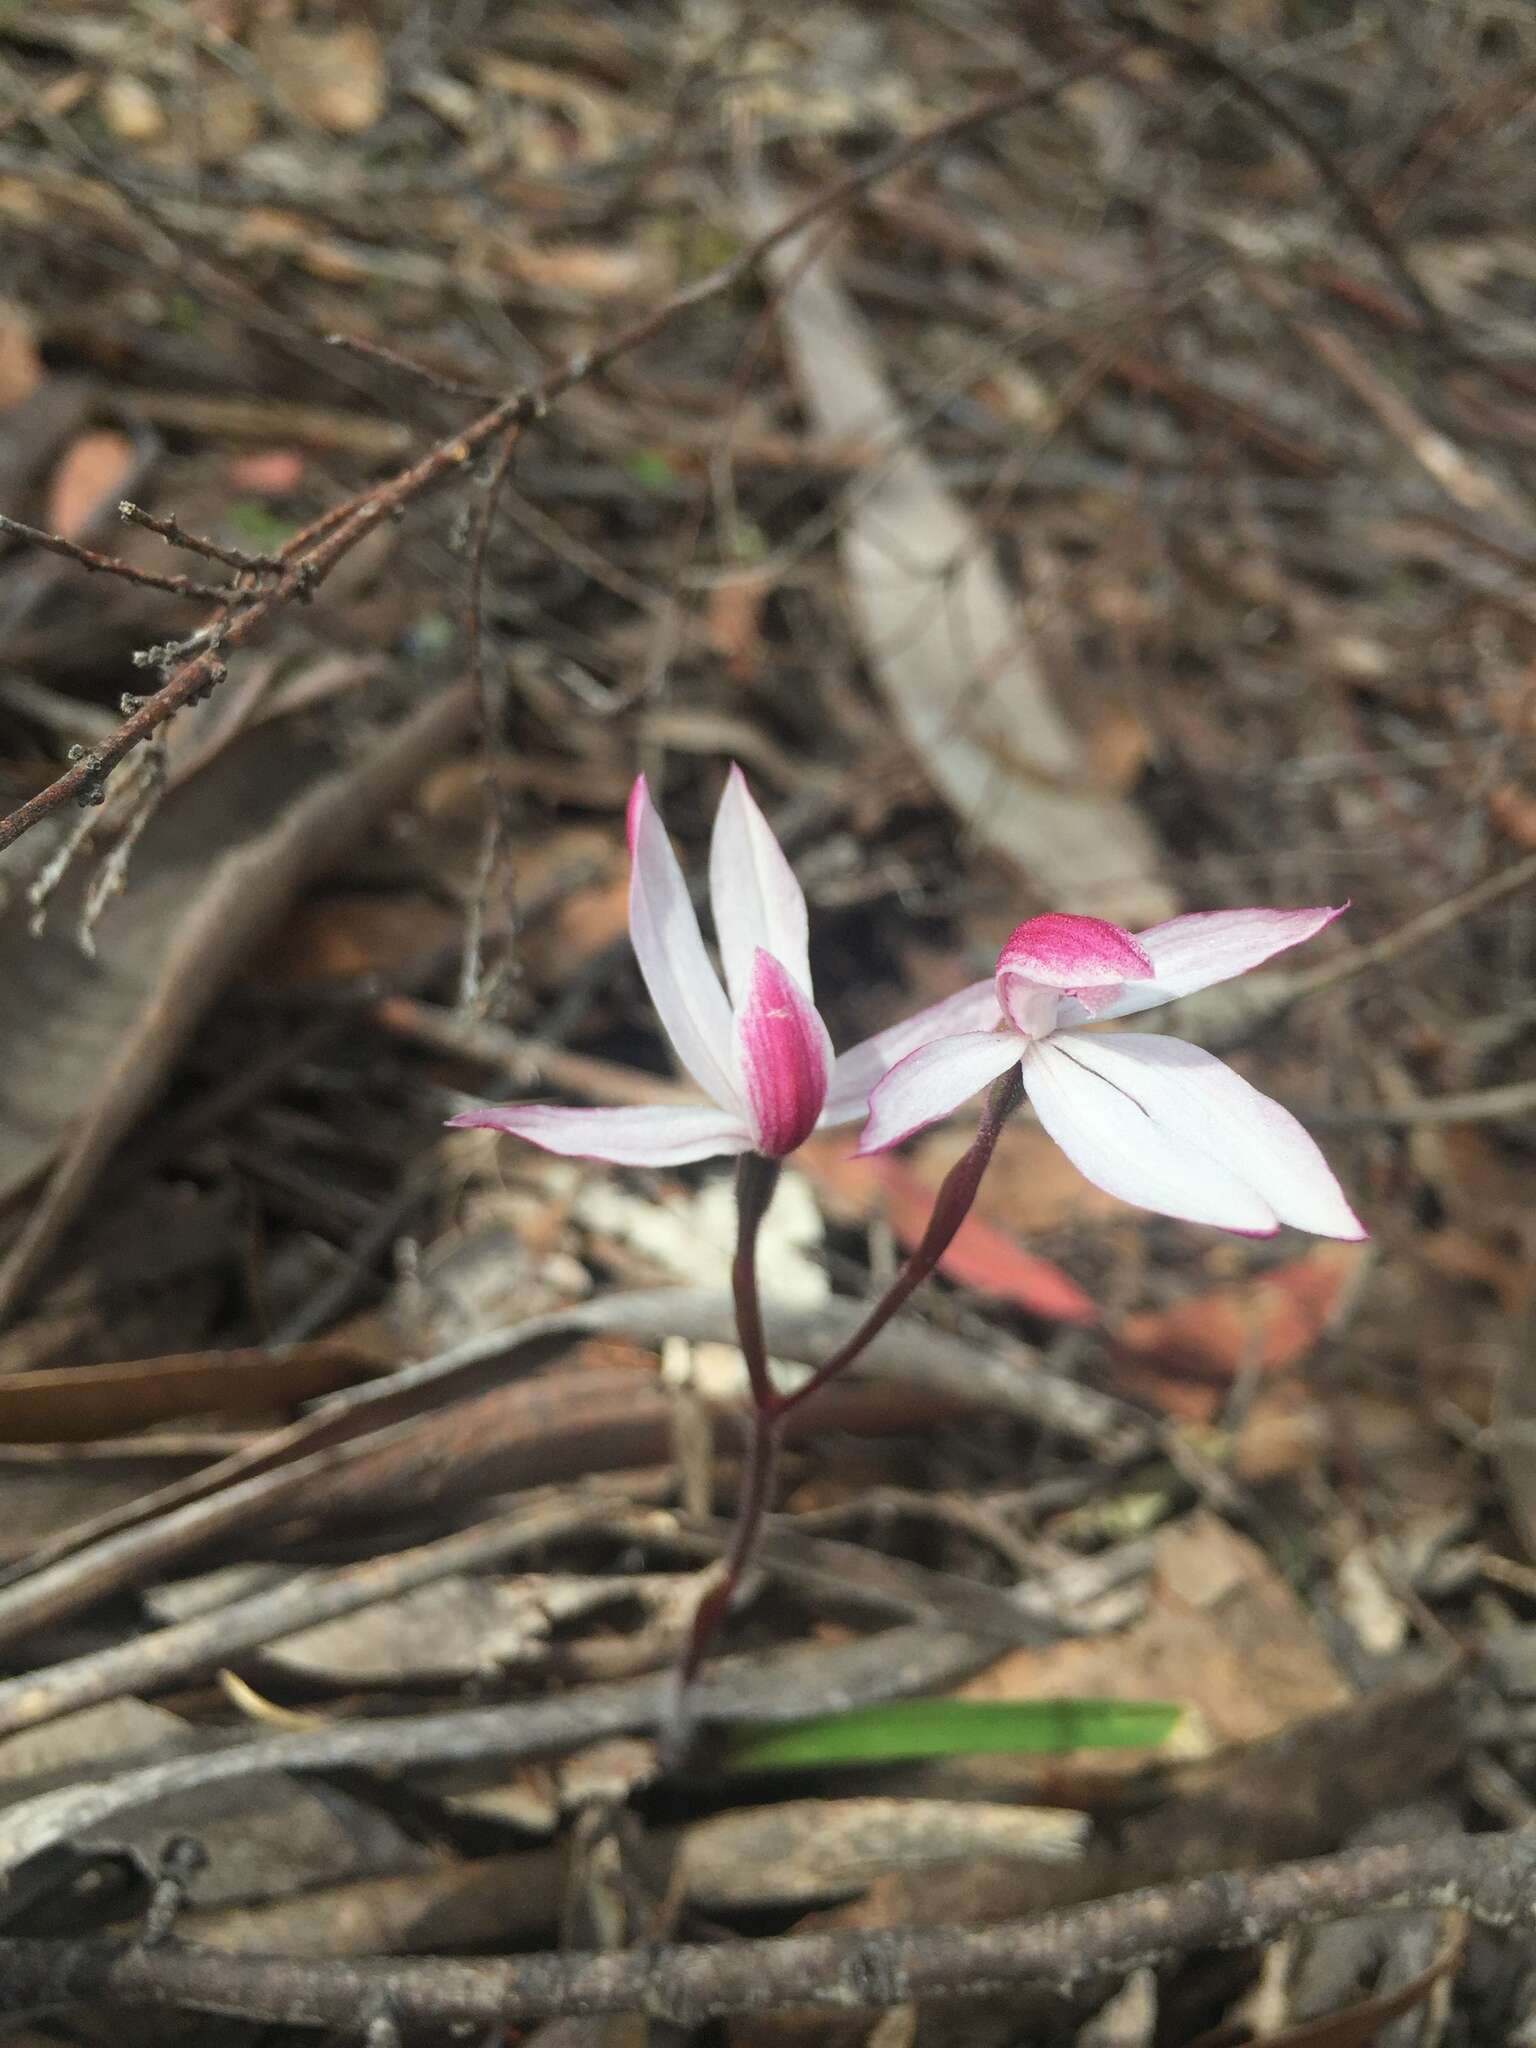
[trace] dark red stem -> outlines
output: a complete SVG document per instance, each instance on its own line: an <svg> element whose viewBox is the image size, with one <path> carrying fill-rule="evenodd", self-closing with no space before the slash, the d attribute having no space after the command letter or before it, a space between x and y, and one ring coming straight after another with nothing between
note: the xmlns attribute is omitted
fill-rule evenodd
<svg viewBox="0 0 1536 2048"><path fill-rule="evenodd" d="M1014 1066L992 1087L973 1143L951 1169L940 1188L922 1238L884 1294L849 1338L810 1378L790 1394L774 1396L776 1415L781 1418L808 1399L851 1364L894 1316L920 1284L932 1274L969 1213L1004 1124L1023 1099L1021 1068Z"/></svg>
<svg viewBox="0 0 1536 2048"><path fill-rule="evenodd" d="M756 1251L759 1230L778 1180L780 1163L752 1153L741 1156L737 1178L738 1231L732 1278L739 1339L747 1369L753 1409L748 1455L732 1538L719 1575L699 1603L678 1670L678 1691L668 1747L676 1755L686 1750L689 1727L687 1695L705 1656L726 1618L742 1576L754 1552L771 1497L784 1418L852 1363L938 1265L968 1214L1004 1123L1023 1099L1022 1075L1015 1066L992 1087L973 1143L941 1183L924 1235L888 1289L842 1346L801 1387L785 1395L772 1385L758 1291Z"/></svg>
<svg viewBox="0 0 1536 2048"><path fill-rule="evenodd" d="M732 1539L719 1575L700 1600L678 1669L678 1693L673 1732L674 1746L685 1746L688 1690L729 1611L743 1572L751 1557L770 1500L779 1447L781 1399L772 1384L758 1288L756 1251L759 1231L779 1179L781 1162L750 1151L740 1157L737 1179L738 1227L732 1281L738 1337L748 1376L753 1412L747 1458Z"/></svg>

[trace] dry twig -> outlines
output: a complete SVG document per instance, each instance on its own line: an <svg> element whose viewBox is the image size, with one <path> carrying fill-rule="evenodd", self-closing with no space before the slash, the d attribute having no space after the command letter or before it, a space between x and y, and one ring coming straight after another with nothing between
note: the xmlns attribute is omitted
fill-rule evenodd
<svg viewBox="0 0 1536 2048"><path fill-rule="evenodd" d="M1520 1831L1367 1848L1247 1875L1228 1872L1143 1890L993 1927L876 1930L706 1945L644 1946L610 1954L549 1954L507 1959L327 1961L102 1942L0 1941L0 2005L32 2013L92 2000L233 2015L270 2023L349 2029L369 2010L386 2010L399 2027L488 2026L552 2016L635 2012L683 2026L791 2006L853 2012L1036 1985L1072 1993L1198 1949L1258 1947L1298 1928L1378 1910L1461 1910L1486 1927L1530 1929L1536 1922L1536 1838Z"/></svg>
<svg viewBox="0 0 1536 2048"><path fill-rule="evenodd" d="M868 163L833 182L724 264L632 322L596 349L569 357L532 387L509 395L382 485L356 494L289 541L281 552L281 569L259 588L232 598L201 637L212 641L173 666L165 682L110 734L91 747L50 784L0 820L0 851L69 802L85 800L135 747L218 680L222 653L243 644L287 605L308 599L342 558L385 521L468 468L484 450L515 436L573 389L655 336L685 312L728 291L750 276L766 255L874 183L1011 113L1050 100L1079 79L1115 64L1127 46L1123 38L1101 45L1048 79L996 94L877 153Z"/></svg>

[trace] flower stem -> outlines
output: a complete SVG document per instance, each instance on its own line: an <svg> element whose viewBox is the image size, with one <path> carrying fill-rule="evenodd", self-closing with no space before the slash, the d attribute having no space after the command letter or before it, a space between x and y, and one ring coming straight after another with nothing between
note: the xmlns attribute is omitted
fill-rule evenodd
<svg viewBox="0 0 1536 2048"><path fill-rule="evenodd" d="M773 1412L778 1400L771 1378L759 1298L757 1272L757 1243L759 1230L778 1183L782 1162L751 1151L740 1156L736 1187L738 1218L737 1241L732 1268L732 1284L739 1343L745 1361L754 1409L765 1412Z"/></svg>
<svg viewBox="0 0 1536 2048"><path fill-rule="evenodd" d="M1022 1072L1015 1065L992 1087L973 1143L949 1171L938 1192L924 1234L889 1287L846 1341L811 1377L790 1394L777 1397L776 1411L780 1419L809 1398L852 1363L893 1317L921 1283L932 1274L968 1214L1004 1124L1023 1099Z"/></svg>
<svg viewBox="0 0 1536 2048"><path fill-rule="evenodd" d="M974 1141L941 1183L924 1235L888 1289L838 1351L793 1393L779 1393L772 1384L759 1298L756 1257L758 1233L778 1180L780 1162L752 1153L741 1155L737 1179L738 1233L732 1276L738 1334L748 1376L753 1408L750 1440L732 1537L719 1574L699 1602L677 1672L677 1688L666 1748L674 1755L685 1753L689 1734L688 1694L703 1660L725 1620L743 1574L754 1553L771 1497L785 1417L853 1362L936 1267L969 1212L1003 1126L1023 1098L1022 1077L1016 1066L997 1082L989 1095Z"/></svg>
<svg viewBox="0 0 1536 2048"><path fill-rule="evenodd" d="M713 1640L726 1619L743 1574L754 1553L771 1496L781 1437L781 1426L776 1414L754 1407L747 1458L732 1537L719 1575L701 1597L678 1669L679 1697L685 1697Z"/></svg>
<svg viewBox="0 0 1536 2048"><path fill-rule="evenodd" d="M748 1376L753 1411L750 1438L732 1538L719 1575L700 1600L677 1671L677 1697L673 1730L674 1745L680 1742L687 1725L687 1693L707 1651L724 1622L743 1573L752 1556L772 1492L779 1448L781 1399L772 1384L758 1288L757 1244L760 1228L778 1182L782 1162L749 1151L740 1157L736 1184L738 1223L732 1278L738 1337Z"/></svg>

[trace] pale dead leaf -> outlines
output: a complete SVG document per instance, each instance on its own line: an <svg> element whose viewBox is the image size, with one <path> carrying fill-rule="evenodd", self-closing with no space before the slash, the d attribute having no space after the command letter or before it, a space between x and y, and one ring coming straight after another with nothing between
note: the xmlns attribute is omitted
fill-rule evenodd
<svg viewBox="0 0 1536 2048"><path fill-rule="evenodd" d="M779 288L775 309L807 411L823 435L871 438L882 451L856 481L838 531L849 602L870 671L933 785L977 838L1021 867L1053 908L1106 915L1132 925L1157 922L1176 908L1155 839L1135 810L1094 783L1085 747L1060 712L1014 603L971 519L938 480L884 380L874 340L825 262L797 237L773 249L766 262ZM744 207L752 233L767 232L788 210L765 180L749 175Z"/></svg>
<svg viewBox="0 0 1536 2048"><path fill-rule="evenodd" d="M982 1854L1034 1861L1066 1861L1080 1854L1088 1829L1087 1817L1074 1811L977 1801L869 1797L794 1801L729 1811L693 1824L681 1843L681 1879L689 1897L708 1910L737 1910L783 1903L808 1904L849 1895L892 1868L916 1870Z"/></svg>
<svg viewBox="0 0 1536 2048"><path fill-rule="evenodd" d="M97 99L103 121L114 137L127 143L144 144L160 140L167 132L168 120L158 97L143 80L127 72L115 72L106 77L98 88Z"/></svg>
<svg viewBox="0 0 1536 2048"><path fill-rule="evenodd" d="M670 281L668 268L658 250L607 244L570 242L543 248L520 241L500 240L485 251L498 270L534 287L599 301L645 295L659 296Z"/></svg>
<svg viewBox="0 0 1536 2048"><path fill-rule="evenodd" d="M17 1195L53 1168L0 1267L0 1309L13 1304L87 1197L108 1154L158 1087L196 1024L252 944L276 922L303 881L413 783L434 757L458 740L471 718L471 695L461 687L430 700L392 725L352 728L353 751L343 757L307 728L302 742L283 720L247 733L166 800L140 839L127 890L100 922L95 960L84 958L70 934L87 874L69 876L52 903L52 922L40 938L29 934L29 905L19 900L0 921L0 1023L8 1050L0 1085L0 1200Z"/></svg>
<svg viewBox="0 0 1536 2048"><path fill-rule="evenodd" d="M351 135L365 132L376 124L384 112L386 87L383 59L377 33L364 23L357 23L337 29L321 31L259 23L251 36L252 51L294 110L307 120L335 134Z"/></svg>

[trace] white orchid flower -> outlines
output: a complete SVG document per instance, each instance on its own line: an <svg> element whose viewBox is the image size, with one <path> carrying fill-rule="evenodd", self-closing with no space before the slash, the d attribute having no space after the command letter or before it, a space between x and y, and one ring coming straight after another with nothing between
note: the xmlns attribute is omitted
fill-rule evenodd
<svg viewBox="0 0 1536 2048"><path fill-rule="evenodd" d="M907 1054L874 1086L860 1153L879 1152L947 1114L1016 1064L1041 1125L1086 1178L1128 1204L1254 1236L1273 1234L1283 1223L1326 1237L1357 1240L1367 1236L1318 1147L1296 1119L1213 1055L1176 1037L1086 1028L1162 1004L1251 970L1282 950L1312 937L1341 913L1331 908L1276 910L1254 908L1182 916L1135 935L1089 915L1046 914L1020 924L1000 953L994 981L964 992L984 1014Z"/></svg>
<svg viewBox="0 0 1536 2048"><path fill-rule="evenodd" d="M550 1151L626 1165L671 1165L751 1151L777 1160L792 1152L815 1128L858 1121L865 1115L872 1089L895 1063L934 1037L974 1029L996 1012L990 981L927 1009L836 1057L812 996L806 902L792 869L736 766L732 768L717 810L710 849L709 900L726 985L710 960L679 864L642 775L633 786L627 822L631 867L628 928L650 998L682 1065L709 1099L708 1103L624 1108L578 1108L532 1103L476 1108L451 1119L455 1125L498 1128Z"/></svg>

